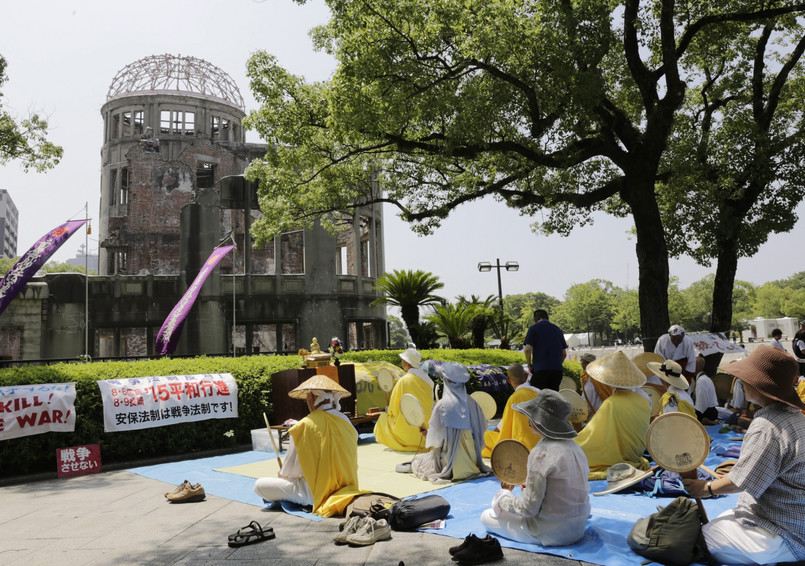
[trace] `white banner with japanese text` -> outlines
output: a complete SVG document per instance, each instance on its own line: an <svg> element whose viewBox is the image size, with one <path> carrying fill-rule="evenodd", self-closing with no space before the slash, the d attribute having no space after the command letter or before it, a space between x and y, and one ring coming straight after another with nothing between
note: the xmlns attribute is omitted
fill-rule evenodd
<svg viewBox="0 0 805 566"><path fill-rule="evenodd" d="M213 419L234 418L238 417L237 385L232 375L228 374L210 374L159 376L98 381L103 403L105 433L166 426L181 423Z"/></svg>
<svg viewBox="0 0 805 566"><path fill-rule="evenodd" d="M0 387L0 440L10 439L53 431L62 432L73 432L75 428L75 402L76 394L75 383L63 383L59 384L36 384Z"/></svg>

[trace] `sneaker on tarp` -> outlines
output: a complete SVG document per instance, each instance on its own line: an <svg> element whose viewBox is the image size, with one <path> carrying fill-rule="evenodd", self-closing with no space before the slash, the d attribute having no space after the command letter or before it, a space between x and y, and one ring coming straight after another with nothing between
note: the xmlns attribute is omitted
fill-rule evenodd
<svg viewBox="0 0 805 566"><path fill-rule="evenodd" d="M186 482L176 490L165 495L169 502L174 503L184 503L201 501L205 499L205 492L200 483L190 484Z"/></svg>
<svg viewBox="0 0 805 566"><path fill-rule="evenodd" d="M373 544L378 541L387 540L391 538L391 528L388 522L384 519L377 520L367 517L362 525L355 533L351 534L346 537L346 542L353 546L365 546Z"/></svg>

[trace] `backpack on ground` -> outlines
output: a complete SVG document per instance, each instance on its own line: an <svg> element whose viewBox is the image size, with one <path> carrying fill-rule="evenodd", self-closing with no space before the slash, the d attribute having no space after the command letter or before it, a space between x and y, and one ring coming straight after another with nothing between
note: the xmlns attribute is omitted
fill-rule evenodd
<svg viewBox="0 0 805 566"><path fill-rule="evenodd" d="M664 507L658 506L658 512L637 521L627 537L628 544L636 553L661 564L673 566L683 566L696 562L709 562L709 553L702 533L700 512L697 503L689 498L680 496Z"/></svg>
<svg viewBox="0 0 805 566"><path fill-rule="evenodd" d="M390 510L389 523L392 529L399 531L413 530L421 525L447 517L450 510L450 503L441 496L433 494L419 498L399 501L393 504Z"/></svg>

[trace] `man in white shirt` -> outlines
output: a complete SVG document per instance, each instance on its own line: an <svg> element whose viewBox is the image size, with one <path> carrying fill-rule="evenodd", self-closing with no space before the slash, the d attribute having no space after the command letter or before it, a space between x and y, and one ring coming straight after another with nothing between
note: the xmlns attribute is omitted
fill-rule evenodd
<svg viewBox="0 0 805 566"><path fill-rule="evenodd" d="M783 351L787 351L781 341L782 331L778 328L774 328L771 333L771 337L770 346L771 346Z"/></svg>
<svg viewBox="0 0 805 566"><path fill-rule="evenodd" d="M672 325L668 330L668 332L659 338L655 346L654 352L662 356L663 359L676 361L682 368L683 374L689 381L695 376L696 366L696 355L692 339L686 336L684 328L679 325Z"/></svg>

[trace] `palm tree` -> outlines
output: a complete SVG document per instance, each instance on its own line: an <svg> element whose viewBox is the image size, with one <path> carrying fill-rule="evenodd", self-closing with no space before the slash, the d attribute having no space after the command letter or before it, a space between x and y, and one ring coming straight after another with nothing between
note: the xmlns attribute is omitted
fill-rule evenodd
<svg viewBox="0 0 805 566"><path fill-rule="evenodd" d="M475 307L475 315L471 323L472 331L472 346L475 348L484 348L485 342L485 334L488 325L494 321L495 314L494 305L496 299L494 295L490 295L484 300L475 295L471 295L469 299L463 296L458 296L457 299L460 305Z"/></svg>
<svg viewBox="0 0 805 566"><path fill-rule="evenodd" d="M479 307L476 305L443 303L433 306L434 313L427 317L429 321L436 325L438 329L448 340L451 348L458 349L465 349L469 347L469 343L466 337L473 323L474 318L478 315Z"/></svg>
<svg viewBox="0 0 805 566"><path fill-rule="evenodd" d="M387 305L398 306L401 310L401 315L414 345L419 345L419 307L437 304L444 302L443 298L433 294L437 290L443 288L444 284L436 276L431 273L420 270L395 270L390 273L385 273L377 279L375 289L385 295L371 302L373 306L383 306Z"/></svg>

